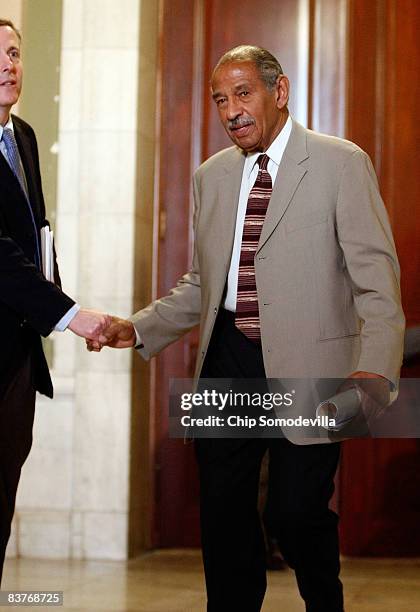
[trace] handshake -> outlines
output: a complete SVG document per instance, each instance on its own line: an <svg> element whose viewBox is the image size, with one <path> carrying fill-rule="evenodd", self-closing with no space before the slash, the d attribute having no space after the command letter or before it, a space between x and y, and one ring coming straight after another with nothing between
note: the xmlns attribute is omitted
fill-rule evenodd
<svg viewBox="0 0 420 612"><path fill-rule="evenodd" d="M94 310L80 309L67 327L78 336L85 338L88 351L98 352L105 346L116 348L125 348L134 347L136 343L136 335L133 324L129 321L118 317L102 313Z"/></svg>

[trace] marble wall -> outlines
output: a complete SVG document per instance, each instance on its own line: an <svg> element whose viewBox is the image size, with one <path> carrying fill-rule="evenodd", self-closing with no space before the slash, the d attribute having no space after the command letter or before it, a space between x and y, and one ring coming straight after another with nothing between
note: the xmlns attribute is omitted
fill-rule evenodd
<svg viewBox="0 0 420 612"><path fill-rule="evenodd" d="M139 129L139 83L145 78L152 88L156 80L157 2L150 0L63 0L63 18L61 63L56 241L64 290L85 307L98 309L124 316L131 314L138 301L134 272L142 268L147 276L150 270L153 222L150 212L153 202L144 203L143 192L153 196L154 164L150 164L139 180L138 161L147 146L153 158L154 121ZM8 554L32 557L124 559L133 548L129 540L129 525L141 522L140 508L131 501L136 496L131 489L135 437L132 433L133 424L139 420L132 394L133 351L104 350L101 354L88 354L82 341L68 331L55 334L53 373L55 396L53 402L38 396L32 453L24 467L18 494L17 507ZM134 244L139 232L144 231L144 249L139 253ZM143 37L148 40L149 49L144 51Z"/></svg>

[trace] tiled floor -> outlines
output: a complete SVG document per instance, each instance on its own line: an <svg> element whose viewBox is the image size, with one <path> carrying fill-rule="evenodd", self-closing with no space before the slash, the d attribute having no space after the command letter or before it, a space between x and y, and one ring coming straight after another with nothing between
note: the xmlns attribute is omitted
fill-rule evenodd
<svg viewBox="0 0 420 612"><path fill-rule="evenodd" d="M203 612L205 608L204 582L199 551L193 550L155 552L129 562L89 562L43 561L23 559L6 561L2 590L64 590L64 606L59 608L25 607L25 610L56 610L79 612L101 611L126 612ZM345 559L342 563L346 597L346 612L414 612L420 609L420 560L349 559ZM262 612L304 612L304 607L297 593L293 573L289 571L268 573L269 586ZM0 610L12 610L8 606Z"/></svg>

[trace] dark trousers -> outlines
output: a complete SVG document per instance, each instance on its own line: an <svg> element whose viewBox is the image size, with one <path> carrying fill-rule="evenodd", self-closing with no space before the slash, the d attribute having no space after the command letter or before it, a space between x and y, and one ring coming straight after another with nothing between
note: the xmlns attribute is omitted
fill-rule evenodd
<svg viewBox="0 0 420 612"><path fill-rule="evenodd" d="M270 456L267 524L271 535L276 537L285 560L295 571L298 587L308 612L343 612L342 586L339 577L338 516L327 507L334 490L333 481L338 462L340 449L338 444L298 446L283 438L275 439L196 439L195 444L200 476L201 529L204 566L208 598L208 612L257 612L261 609L266 587L264 540L257 506L261 460L268 447ZM202 378L265 378L261 347L249 341L234 325L234 316L222 309L218 316L202 373Z"/></svg>
<svg viewBox="0 0 420 612"><path fill-rule="evenodd" d="M0 398L0 584L1 581L5 552L10 535L11 524L15 506L16 494L22 466L29 453L32 442L32 432L35 403L35 390L32 378L32 370L29 356L26 361L15 374L13 379Z"/></svg>

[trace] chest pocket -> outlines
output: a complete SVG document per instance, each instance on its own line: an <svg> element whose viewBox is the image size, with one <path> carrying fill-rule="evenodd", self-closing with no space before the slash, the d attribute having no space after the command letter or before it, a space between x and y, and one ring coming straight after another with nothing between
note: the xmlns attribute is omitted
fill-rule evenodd
<svg viewBox="0 0 420 612"><path fill-rule="evenodd" d="M286 233L291 233L303 229L315 226L327 222L328 218L328 211L313 211L315 212L308 213L304 215L296 216L287 220L285 225Z"/></svg>

